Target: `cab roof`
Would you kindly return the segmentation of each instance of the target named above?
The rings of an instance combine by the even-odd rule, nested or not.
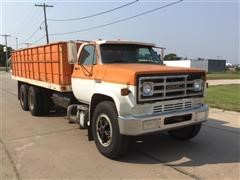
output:
[[[149,43],[141,42],[126,40],[95,40],[94,42],[97,44],[101,45],[102,44],[127,44],[140,45],[153,47],[156,45],[152,43]]]

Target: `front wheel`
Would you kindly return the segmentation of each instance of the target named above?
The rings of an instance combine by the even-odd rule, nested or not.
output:
[[[201,128],[201,124],[195,124],[197,125],[193,125],[185,127],[179,129],[171,130],[168,131],[168,134],[176,139],[181,140],[188,140],[193,138],[199,133]]]
[[[105,101],[100,103],[99,103],[96,108],[93,115],[92,128],[93,135],[94,137],[95,143],[100,153],[109,158],[113,159],[117,157],[127,151],[127,146],[128,146],[126,137],[120,134],[117,117],[117,114],[114,103],[110,101]]]

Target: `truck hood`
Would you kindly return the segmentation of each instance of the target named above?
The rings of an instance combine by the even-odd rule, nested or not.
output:
[[[192,68],[172,67],[167,66],[163,65],[149,64],[105,64],[101,67],[105,70],[103,80],[107,82],[110,82],[122,84],[135,85],[136,83],[136,76],[140,74],[142,75],[147,74],[182,74],[187,73],[185,74],[194,73],[200,73],[204,75],[205,72],[202,70]]]

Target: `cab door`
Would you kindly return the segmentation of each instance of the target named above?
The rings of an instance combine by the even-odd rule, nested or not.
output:
[[[96,45],[94,44],[87,44],[82,47],[79,57],[78,62],[78,63],[74,65],[74,68],[71,80],[72,82],[72,88],[74,95],[80,102],[89,103],[90,103],[92,95],[93,95],[95,87],[95,81],[94,79],[96,75],[97,67],[96,69],[97,59],[98,55],[97,57]]]

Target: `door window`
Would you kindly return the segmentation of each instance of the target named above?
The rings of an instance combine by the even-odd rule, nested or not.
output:
[[[80,63],[84,65],[89,65],[96,64],[96,57],[95,46],[91,45],[88,45],[84,46],[80,55]]]

